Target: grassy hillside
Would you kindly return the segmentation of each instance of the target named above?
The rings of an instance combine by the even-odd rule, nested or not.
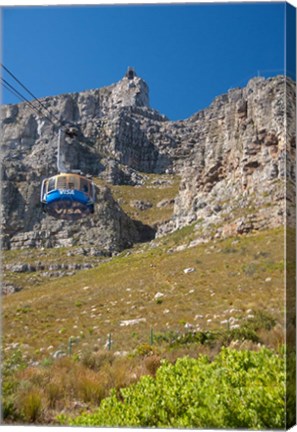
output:
[[[199,245],[199,233],[193,224],[169,235],[124,251],[116,257],[85,256],[79,248],[8,251],[4,253],[5,279],[23,289],[2,299],[3,316],[4,412],[6,421],[41,422],[54,423],[57,414],[66,413],[72,415],[86,409],[93,409],[108,395],[111,389],[119,389],[137,381],[143,375],[155,375],[163,359],[172,362],[186,355],[196,358],[201,353],[214,357],[225,346],[241,349],[258,350],[262,345],[277,351],[284,342],[283,328],[284,322],[284,233],[282,228],[224,239],[213,240]],[[131,216],[150,224],[166,220],[173,208],[172,199],[177,191],[178,179],[167,179],[161,188],[157,177],[148,176],[143,187],[113,186],[113,194]],[[40,262],[46,268],[23,272],[12,271],[11,266],[24,262],[33,266]],[[152,205],[142,211],[134,207],[134,201],[149,201]],[[55,266],[62,263],[68,268],[55,276]],[[79,270],[82,264],[91,264],[94,268]],[[165,199],[168,205],[162,206],[156,204]]]
[[[238,324],[257,309],[269,312],[281,326],[283,322],[283,233],[281,229],[253,234],[235,239],[222,240],[194,247],[178,252],[170,252],[176,237],[182,237],[184,242],[189,229],[185,229],[163,240],[155,247],[143,246],[127,252],[93,269],[81,271],[72,276],[46,281],[5,298],[3,302],[3,346],[8,352],[17,343],[24,348],[25,355],[35,360],[43,358],[58,349],[64,349],[72,335],[80,340],[75,349],[79,353],[87,347],[103,346],[111,332],[114,350],[130,350],[140,343],[149,341],[151,327],[156,331],[182,330],[187,323],[197,329],[216,329],[228,325],[227,320]],[[188,268],[195,270],[188,273],[183,272]],[[134,324],[126,321],[139,320]]]
[[[138,220],[145,224],[153,226],[164,222],[170,219],[172,215],[174,200],[178,192],[180,180],[178,176],[162,174],[143,174],[143,184],[138,186],[120,185],[108,185],[111,189],[112,195],[126,213],[133,219]],[[148,208],[141,209],[137,207],[137,201],[141,201],[148,204]],[[103,184],[103,180],[95,179],[95,183],[99,186]]]

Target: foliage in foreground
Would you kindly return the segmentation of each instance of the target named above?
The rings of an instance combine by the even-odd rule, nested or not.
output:
[[[285,388],[284,359],[282,355],[278,355],[267,349],[263,349],[257,352],[249,351],[239,351],[223,348],[219,355],[211,363],[207,356],[201,356],[197,359],[186,357],[178,359],[175,364],[163,363],[156,373],[156,377],[144,376],[137,383],[117,391],[113,390],[110,397],[103,400],[98,410],[92,414],[84,414],[72,420],[60,417],[60,421],[73,425],[106,426],[176,427],[185,428],[232,428],[275,429],[285,428]]]
[[[231,329],[228,327],[219,331],[210,331],[161,332],[154,335],[154,345],[142,344],[127,356],[115,356],[112,352],[86,350],[80,357],[77,353],[56,359],[49,357],[45,358],[37,365],[30,365],[20,350],[5,355],[2,367],[3,384],[2,389],[2,411],[4,420],[10,422],[35,423],[54,423],[59,412],[68,413],[73,417],[80,414],[83,410],[95,410],[102,400],[110,395],[111,389],[118,390],[138,381],[142,375],[155,375],[163,359],[175,364],[177,358],[188,356],[195,358],[201,354],[208,354],[212,359],[222,346],[227,346],[232,342],[237,349],[259,349],[255,343],[273,340],[274,329],[274,319],[262,311],[254,312],[254,317],[243,321],[240,328]],[[280,341],[277,337],[276,350],[280,345]]]

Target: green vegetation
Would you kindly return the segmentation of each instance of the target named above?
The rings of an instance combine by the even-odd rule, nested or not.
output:
[[[239,348],[243,347],[252,351],[258,351],[263,343],[261,332],[266,331],[266,335],[274,331],[274,319],[266,314],[256,312],[254,318],[245,319],[241,327],[237,329],[231,329],[227,326],[222,330],[170,332],[151,334],[151,344],[147,343],[141,344],[129,353],[117,353],[113,351],[93,350],[85,350],[80,355],[76,352],[72,353],[73,348],[63,353],[61,358],[46,357],[37,365],[30,365],[19,350],[15,350],[10,356],[6,356],[3,366],[3,376],[5,384],[3,388],[3,409],[4,419],[10,421],[21,421],[27,423],[55,422],[55,417],[62,410],[72,416],[84,409],[94,410],[104,398],[108,397],[112,389],[118,391],[122,388],[136,382],[144,375],[149,375],[154,377],[162,362],[174,364],[178,359],[186,356],[194,359],[202,355],[207,355],[212,358],[225,347],[232,346]]]
[[[276,329],[283,326],[283,268],[278,264],[282,258],[283,233],[280,229],[216,241],[176,252],[170,252],[177,243],[178,232],[154,242],[156,246],[140,245],[127,255],[127,251],[107,262],[99,264],[96,268],[78,272],[74,275],[52,280],[44,280],[40,284],[3,298],[3,347],[7,356],[13,349],[13,344],[17,343],[25,356],[32,361],[39,361],[59,350],[67,351],[68,339],[73,336],[78,341],[73,348],[73,352],[79,355],[84,351],[93,347],[103,348],[110,333],[112,334],[112,350],[132,351],[139,344],[149,342],[151,327],[156,332],[182,332],[187,322],[198,331],[219,330],[226,327],[229,318],[231,330],[235,324],[241,326],[243,320],[258,310],[273,317],[276,325],[274,329],[262,331],[262,337],[268,347],[274,348],[283,342],[283,337],[276,334]],[[194,231],[188,227],[183,232],[182,241],[186,244],[188,236],[192,237]],[[250,276],[244,271],[252,262],[256,262],[256,268]],[[136,320],[140,318],[141,322],[125,326],[125,320]],[[162,292],[162,303],[156,301],[155,294]],[[185,274],[183,269],[192,267],[195,271]],[[232,247],[233,253],[226,253]]]
[[[147,376],[142,377],[139,382],[117,392],[113,390],[110,397],[103,400],[98,410],[93,413],[86,413],[72,420],[60,417],[70,425],[97,426],[125,426],[191,428],[226,428],[279,429],[284,428],[285,411],[284,360],[283,356],[264,349],[258,352],[224,349],[211,363],[207,356],[201,356],[197,359],[185,357],[177,360],[175,364],[163,363],[158,370],[155,377]]]
[[[219,330],[176,332],[170,331],[163,333],[157,333],[155,336],[155,340],[158,344],[167,343],[171,347],[177,347],[197,343],[202,345],[215,346],[229,345],[233,341],[250,341],[256,343],[263,343],[259,334],[260,331],[271,331],[276,325],[275,319],[267,314],[260,311],[256,311],[252,318],[246,319],[242,317],[241,325],[235,328],[230,328],[230,323],[228,320],[225,328],[217,329]]]
[[[144,176],[144,181],[143,185],[135,187],[136,186],[122,185],[107,185],[110,187],[113,197],[120,205],[125,212],[133,219],[138,220],[145,224],[151,225],[159,224],[168,220],[171,218],[173,210],[173,202],[171,202],[177,195],[179,187],[180,179],[179,177],[171,175],[146,174]],[[137,200],[151,203],[151,207],[144,210],[140,210],[132,206],[132,202]],[[167,200],[168,204],[161,206],[156,206],[163,200]],[[103,183],[99,180],[95,180],[99,186]]]
[[[202,220],[146,244],[140,244],[114,257],[99,257],[84,255],[75,248],[4,251],[4,266],[21,263],[46,265],[44,270],[21,272],[5,270],[5,281],[21,287],[22,291],[3,297],[3,390],[2,397],[4,421],[41,424],[55,424],[62,421],[61,413],[72,419],[86,411],[98,413],[72,421],[76,424],[81,421],[92,422],[99,416],[104,416],[111,404],[122,413],[122,424],[129,425],[155,425],[183,427],[221,427],[282,427],[283,407],[279,402],[283,381],[277,370],[283,357],[279,353],[284,344],[284,306],[283,285],[284,271],[283,250],[284,236],[282,228],[223,239],[218,239],[199,244]],[[178,178],[162,176],[164,183],[160,185],[160,176],[146,174],[144,186],[111,186],[113,195],[132,218],[152,226],[170,218],[179,182]],[[61,263],[70,265],[89,263],[96,267],[89,270],[75,270],[75,274],[56,278],[48,276],[49,268]],[[157,412],[149,408],[150,395],[155,395],[162,409]],[[198,394],[193,376],[199,373],[206,384]],[[133,200],[148,201],[153,205],[141,211],[133,205]],[[263,393],[252,379],[257,372],[267,393]],[[165,375],[172,384],[172,396],[168,387],[162,389]],[[226,386],[217,397],[211,386]],[[120,421],[116,411],[112,411],[112,421],[116,424]],[[272,392],[271,385],[273,378],[281,383]],[[138,413],[136,417],[130,416],[132,404]],[[99,417],[103,424],[109,424],[107,417]],[[183,398],[171,398],[180,391]],[[251,394],[255,394],[256,407],[252,403]],[[241,400],[247,404],[240,413]],[[229,382],[237,388],[233,395]],[[293,273],[293,262],[286,268]],[[273,414],[267,420],[268,407]],[[165,206],[156,205],[166,199]],[[235,354],[234,347],[242,354]]]

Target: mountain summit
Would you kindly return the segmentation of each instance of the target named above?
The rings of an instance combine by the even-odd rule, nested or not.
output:
[[[133,68],[129,67],[124,77],[117,83],[113,86],[110,98],[113,108],[113,109],[132,106],[137,107],[149,107],[149,90],[147,85],[144,80],[137,76],[136,72]]]

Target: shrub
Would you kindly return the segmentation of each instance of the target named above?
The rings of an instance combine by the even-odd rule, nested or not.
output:
[[[135,355],[138,356],[144,357],[149,355],[153,354],[154,350],[154,348],[152,345],[145,343],[143,343],[136,348]]]
[[[100,380],[96,379],[96,377],[89,374],[87,374],[79,379],[78,388],[78,392],[79,398],[83,400],[83,402],[86,402],[99,403],[104,396],[106,396],[105,390],[104,387],[100,381]]]
[[[2,413],[3,419],[16,420],[18,416],[17,413],[17,411],[15,405],[15,399],[13,395],[9,394],[4,397],[2,395],[2,402],[1,400],[2,409]],[[3,388],[3,393],[5,393],[5,391]]]
[[[16,378],[16,374],[20,371],[24,370],[27,365],[24,359],[20,350],[16,350],[11,353],[11,355],[4,358],[3,361],[1,370],[2,378],[2,392],[1,396],[2,412],[3,419],[15,420],[20,417],[16,406],[15,397],[15,392],[18,385],[18,382]]]
[[[46,386],[46,395],[48,403],[49,408],[53,409],[56,408],[58,401],[59,401],[63,398],[64,394],[64,390],[59,383],[51,382]]]
[[[273,329],[276,324],[275,319],[268,314],[261,311],[256,311],[253,318],[250,318],[242,321],[241,327],[229,330],[223,334],[222,333],[224,343],[229,342],[232,340],[249,340],[255,343],[262,342],[262,340],[260,336],[262,331],[269,331]]]
[[[164,333],[158,333],[154,336],[157,343],[161,343],[164,342],[168,343],[171,347],[175,347],[181,345],[185,345],[193,343],[204,344],[213,341],[217,336],[215,332],[207,331],[203,331],[185,332],[186,333],[180,332],[169,331]]]
[[[261,340],[260,339],[254,329],[249,327],[248,325],[244,325],[241,327],[230,330],[230,332],[226,334],[227,341],[228,340],[248,340],[257,343]]]
[[[145,358],[144,362],[146,370],[148,371],[150,375],[155,376],[158,368],[160,367],[161,361],[160,357],[157,355],[152,355]]]
[[[285,393],[284,378],[284,358],[266,349],[257,352],[245,351],[238,351],[224,348],[212,363],[206,356],[201,356],[197,359],[185,357],[179,360],[174,364],[163,363],[157,371],[155,380],[152,376],[143,376],[139,382],[121,390],[118,397],[116,391],[112,391],[111,396],[103,400],[98,410],[92,414],[84,414],[69,422],[72,425],[107,426],[125,426],[191,428],[225,428],[280,429],[285,427],[284,397]]]
[[[41,420],[42,414],[42,398],[40,390],[32,388],[19,397],[18,403],[20,412],[22,413],[23,418],[26,423],[35,423]]]
[[[247,321],[251,328],[253,328],[256,332],[260,329],[270,330],[276,325],[276,321],[272,316],[267,313],[263,311],[256,311],[254,314],[254,318],[250,319]]]
[[[129,385],[133,382],[138,379],[141,374],[141,367],[139,368],[137,359],[133,358],[128,358],[122,357],[124,358],[118,357],[120,358],[116,358],[112,365],[107,365],[102,371],[108,379],[108,389],[113,388],[117,390],[121,388]]]
[[[93,370],[97,371],[105,365],[107,364],[111,364],[114,360],[114,355],[110,352],[105,351],[101,351],[95,352],[88,351],[82,354],[81,363],[85,366]]]

